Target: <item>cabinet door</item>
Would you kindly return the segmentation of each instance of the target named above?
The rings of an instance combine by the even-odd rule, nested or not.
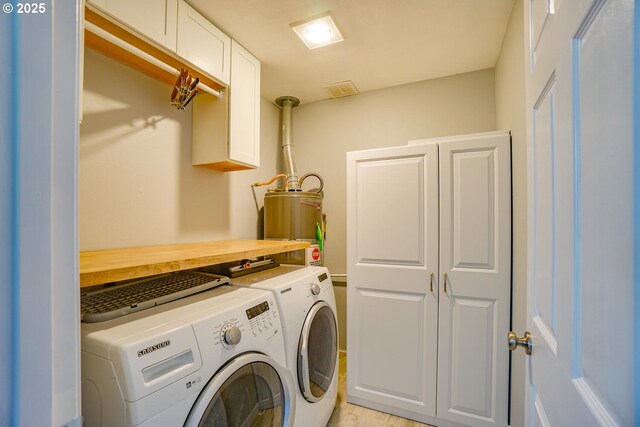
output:
[[[176,48],[177,10],[178,0],[89,0],[90,3],[94,4],[125,24],[143,35],[175,52]]]
[[[261,65],[259,61],[234,40],[232,44],[232,56],[230,98],[229,159],[256,167],[260,165],[260,73]]]
[[[437,145],[420,145],[347,153],[347,222],[348,238],[347,365],[347,398],[349,402],[419,421],[429,421],[435,414],[436,394],[438,295],[435,280],[431,289],[430,275],[438,276],[438,198]]]
[[[222,32],[183,0],[179,0],[178,9],[178,23],[177,50],[178,54],[225,84],[229,84],[230,71],[231,39]]]
[[[438,417],[467,425],[484,426],[507,426],[509,354],[506,339],[509,328],[511,270],[511,192],[510,169],[510,136],[505,133],[493,133],[468,139],[452,140],[441,143],[439,151],[440,199],[440,286],[438,362]]]

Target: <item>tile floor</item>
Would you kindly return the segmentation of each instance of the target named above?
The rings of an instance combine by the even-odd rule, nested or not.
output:
[[[338,394],[336,406],[326,427],[353,427],[351,426],[364,427],[429,427],[428,425],[409,420],[399,417],[351,404],[346,402],[346,353],[340,353],[339,366],[339,373]]]

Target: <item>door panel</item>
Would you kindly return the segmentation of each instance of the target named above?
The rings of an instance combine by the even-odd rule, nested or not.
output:
[[[374,318],[362,316],[355,320],[357,323],[355,339],[353,344],[364,357],[357,362],[355,380],[360,390],[366,390],[385,395],[392,399],[411,400],[411,405],[420,404],[424,397],[422,380],[424,368],[422,364],[424,358],[426,318],[425,295],[407,294],[399,294],[394,292],[368,291],[362,290],[357,293],[358,312],[375,314]],[[393,341],[379,338],[399,336],[398,325],[403,325],[403,334],[417,339],[403,340],[402,345],[391,345]],[[431,342],[428,346],[435,346],[436,342]],[[388,319],[395,319],[391,323]]]
[[[581,32],[574,45],[574,75],[579,83],[578,104],[575,114],[580,125],[578,140],[576,146],[579,159],[579,233],[582,239],[578,261],[580,286],[579,303],[576,315],[580,348],[577,361],[582,377],[576,385],[579,392],[590,402],[590,389],[600,396],[592,404],[606,403],[619,418],[623,425],[632,425],[633,387],[628,371],[624,369],[602,369],[615,360],[618,366],[632,368],[633,351],[621,351],[618,343],[627,342],[633,321],[633,306],[625,303],[626,295],[633,293],[632,283],[627,278],[633,277],[633,237],[629,231],[633,226],[633,199],[624,195],[633,195],[633,130],[627,123],[631,121],[632,99],[628,94],[632,83],[630,72],[631,64],[627,53],[631,46],[631,40],[625,40],[629,33],[617,29],[619,19],[630,20],[622,16],[626,9],[611,1],[606,3],[590,25]],[[626,114],[601,114],[622,110]],[[600,313],[606,313],[606,322],[602,318]],[[618,278],[612,284],[611,276]],[[603,286],[606,282],[614,286]]]
[[[550,427],[550,422],[549,424],[548,418],[541,403],[539,399],[536,399],[534,406],[535,410],[533,416],[533,426],[538,427]]]
[[[452,171],[455,188],[453,194],[453,215],[455,219],[453,226],[453,245],[454,259],[453,268],[458,270],[465,269],[495,269],[495,198],[493,193],[495,184],[494,165],[495,156],[492,150],[481,150],[466,152],[452,153]]]
[[[358,178],[357,191],[358,203],[356,207],[356,219],[358,226],[356,233],[356,259],[359,264],[386,264],[423,266],[425,242],[422,238],[425,225],[424,181],[419,178],[424,175],[424,157],[382,159],[371,162],[363,162],[356,165]],[[378,214],[382,203],[389,206],[388,215]]]
[[[495,337],[497,308],[495,300],[470,299],[466,298],[454,298],[453,307],[451,315],[452,354],[448,356],[452,359],[451,386],[451,410],[458,412],[472,414],[489,419],[492,415],[493,378],[495,366],[493,362],[494,358],[495,344],[492,339],[487,341],[486,337]]]
[[[633,201],[637,194],[637,178],[634,174],[634,107],[638,74],[633,68],[638,52],[635,43],[637,19],[636,2],[628,0],[575,1],[555,5],[537,43],[534,66],[530,64],[527,80],[527,101],[529,136],[529,230],[528,327],[532,334],[533,353],[529,360],[527,380],[527,425],[638,426],[638,416],[634,411],[634,322],[638,322],[638,310],[634,313],[634,262],[633,230],[638,228],[638,214],[634,215]],[[536,5],[525,11],[531,30],[536,28]]]
[[[511,267],[511,213],[510,136],[505,133],[493,133],[470,140],[446,141],[439,148],[440,204],[440,278],[438,386],[437,417],[473,426],[507,425],[508,380],[508,354],[505,337],[509,330]],[[445,284],[444,273],[449,276]]]
[[[545,25],[548,19],[551,15],[551,12],[553,5],[551,0],[539,0],[531,2],[532,31],[532,43],[534,47],[533,52],[535,52],[535,47],[541,36]]]
[[[347,162],[348,297],[347,304],[348,317],[347,398],[350,402],[417,420],[426,421],[427,417],[435,415],[436,391],[438,300],[437,292],[438,262],[438,196],[437,145],[389,148],[348,153]],[[433,272],[434,282],[429,281]]]
[[[534,108],[533,117],[533,155],[536,159],[534,174],[534,197],[538,202],[533,220],[537,230],[534,243],[534,291],[535,320],[540,330],[544,332],[542,336],[553,351],[557,352],[557,340],[554,332],[556,308],[556,278],[554,268],[554,261],[556,253],[556,246],[554,238],[554,230],[556,226],[554,222],[554,210],[556,205],[554,176],[555,158],[555,134],[554,112],[555,92],[555,75],[552,75],[544,89]]]

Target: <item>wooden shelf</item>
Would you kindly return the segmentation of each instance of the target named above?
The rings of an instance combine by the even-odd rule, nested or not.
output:
[[[86,251],[80,252],[80,287],[84,287],[159,274],[169,272],[195,268],[228,262],[303,249],[310,246],[309,242],[289,241],[245,240],[228,240],[224,241],[203,242],[127,248],[104,250]]]

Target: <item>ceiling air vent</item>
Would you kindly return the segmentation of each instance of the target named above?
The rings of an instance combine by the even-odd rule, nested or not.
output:
[[[348,80],[350,81],[345,81],[325,86],[332,98],[338,98],[350,96],[359,94],[358,90],[355,86],[352,81]]]

